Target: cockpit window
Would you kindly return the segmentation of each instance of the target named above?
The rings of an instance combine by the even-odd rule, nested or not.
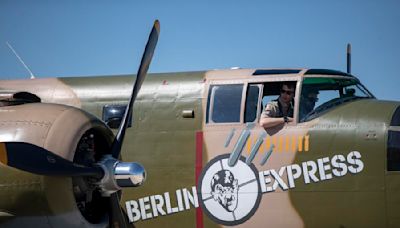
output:
[[[241,103],[242,99],[243,88],[243,84],[231,84],[229,85],[213,85],[210,87],[210,91],[208,107],[207,109],[209,113],[207,116],[207,123],[233,123],[240,122]]]
[[[305,122],[314,119],[327,111],[342,104],[361,99],[375,98],[362,84],[360,84],[358,80],[353,78],[311,78],[304,78],[300,100],[299,118],[300,122]]]

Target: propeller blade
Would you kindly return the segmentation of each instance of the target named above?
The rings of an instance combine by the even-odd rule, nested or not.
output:
[[[143,54],[141,62],[137,75],[133,88],[132,93],[123,118],[120,125],[117,135],[113,143],[111,153],[114,158],[118,158],[120,154],[123,141],[128,123],[128,118],[132,116],[133,104],[144,80],[151,62],[158,39],[160,31],[160,25],[158,20],[156,20],[153,27],[151,32]]]
[[[41,175],[54,176],[92,176],[97,178],[101,178],[104,176],[104,172],[101,167],[88,167],[74,163],[59,156],[43,148],[32,144],[21,142],[0,142],[0,162],[8,166],[29,172]]]
[[[110,216],[110,227],[115,228],[123,228],[128,227],[127,223],[126,216],[123,212],[122,208],[120,207],[119,200],[120,202],[119,196],[119,192],[115,192],[110,195],[110,211],[111,209]]]

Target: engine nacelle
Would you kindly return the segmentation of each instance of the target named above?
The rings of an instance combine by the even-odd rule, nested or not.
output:
[[[40,226],[91,227],[108,227],[108,200],[102,197],[101,193],[92,187],[84,177],[50,177],[37,175],[12,168],[0,164],[0,199],[10,199],[0,201],[0,212],[9,216],[0,218],[1,226],[19,226],[36,224]],[[92,115],[73,107],[62,105],[37,103],[0,107],[0,141],[6,141],[27,142],[44,148],[62,157],[79,164],[89,165],[97,162],[108,152],[114,137],[110,129],[101,121]]]

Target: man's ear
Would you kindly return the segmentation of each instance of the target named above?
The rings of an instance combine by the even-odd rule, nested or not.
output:
[[[235,190],[236,189],[238,188],[238,181],[236,178],[233,182],[233,186]]]

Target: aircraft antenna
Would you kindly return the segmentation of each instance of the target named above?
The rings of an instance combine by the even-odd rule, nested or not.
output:
[[[347,45],[347,73],[350,74],[351,74],[351,45],[349,42]]]
[[[8,42],[8,40],[6,43],[9,48],[10,48],[17,58],[22,64],[28,72],[29,72],[30,76],[31,79],[35,79],[35,77],[31,70],[29,68],[24,62],[22,59],[14,49]]]

